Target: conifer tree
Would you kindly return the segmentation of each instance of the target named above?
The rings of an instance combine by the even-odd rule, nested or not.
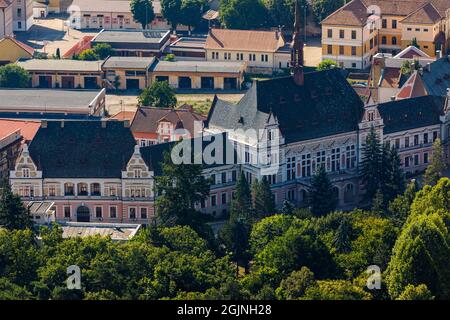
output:
[[[441,142],[438,137],[433,144],[433,154],[431,158],[431,162],[427,168],[425,172],[424,179],[424,183],[432,186],[436,184],[443,175],[443,173],[446,168],[446,166],[444,158],[444,154]]]
[[[24,205],[20,197],[12,192],[11,188],[7,180],[4,180],[0,187],[0,225],[6,228],[11,230],[16,229],[23,229],[32,228],[33,222],[26,207]]]
[[[377,191],[380,187],[382,182],[382,175],[383,177],[382,170],[381,171],[383,154],[379,139],[373,126],[371,128],[366,138],[365,145],[363,149],[361,168],[361,177],[364,184],[366,193],[365,194],[366,200],[370,201],[373,199]]]
[[[274,200],[270,185],[265,175],[260,182],[255,181],[252,186],[253,190],[254,200],[254,206],[255,212],[258,218],[262,218],[274,214],[276,209]]]
[[[337,200],[332,188],[333,188],[325,169],[324,166],[319,166],[315,174],[312,179],[310,192],[311,200],[311,210],[314,215],[324,215],[334,210],[337,204]]]
[[[403,171],[401,169],[401,163],[400,158],[397,151],[395,147],[387,148],[386,146],[383,159],[383,194],[386,203],[388,203],[396,198],[398,195],[403,193],[405,189],[405,179]]]
[[[251,192],[250,187],[247,181],[243,172],[241,174],[236,184],[235,192],[234,197],[231,202],[230,209],[230,218],[233,219],[241,218],[248,219],[252,216],[252,203]]]

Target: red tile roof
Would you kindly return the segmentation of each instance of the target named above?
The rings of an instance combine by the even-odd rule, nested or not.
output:
[[[93,36],[84,36],[81,40],[74,45],[67,51],[63,54],[62,58],[66,59],[67,58],[72,58],[74,54],[79,54],[83,51],[91,48],[91,40],[95,37]]]
[[[34,137],[40,126],[40,122],[36,121],[11,120],[8,119],[0,119],[0,140],[20,129],[20,133],[25,141],[31,141]]]
[[[401,21],[401,23],[412,24],[434,24],[441,20],[442,18],[438,11],[434,6],[433,4],[429,3],[427,3],[416,10],[414,11]],[[450,3],[449,6],[450,8]]]

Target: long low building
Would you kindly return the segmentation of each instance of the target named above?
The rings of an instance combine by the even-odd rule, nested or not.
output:
[[[32,87],[46,88],[81,89],[99,89],[102,85],[102,68],[101,68],[103,61],[85,61],[62,59],[30,59],[28,60],[20,60],[17,64],[27,70],[31,74]]]
[[[72,114],[93,115],[103,115],[105,106],[105,89],[99,90],[62,90],[40,89],[0,89],[0,112],[15,112],[52,113]]]

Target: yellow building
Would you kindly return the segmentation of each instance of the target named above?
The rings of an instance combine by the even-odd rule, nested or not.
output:
[[[18,60],[24,58],[32,58],[34,54],[34,49],[27,45],[11,37],[6,37],[0,40],[0,65],[16,62]]]
[[[385,0],[353,0],[330,15],[322,21],[322,59],[331,59],[336,61],[342,66],[349,68],[364,69],[370,66],[374,54],[378,52],[391,53],[395,54],[414,43],[430,56],[436,56],[436,51],[446,52],[450,38],[448,27],[450,26],[450,17],[446,16],[446,10],[450,9],[450,2],[446,0],[399,0],[394,2]]]

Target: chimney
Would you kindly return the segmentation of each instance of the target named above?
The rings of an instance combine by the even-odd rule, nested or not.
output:
[[[395,96],[391,96],[390,100],[393,101],[397,100],[396,99],[396,97]]]
[[[47,120],[42,120],[41,123],[41,128],[47,128],[48,123]]]
[[[431,72],[431,63],[427,63],[426,66],[426,70],[427,72]]]
[[[436,55],[437,59],[443,58],[442,57],[442,51],[440,50],[436,50]]]

